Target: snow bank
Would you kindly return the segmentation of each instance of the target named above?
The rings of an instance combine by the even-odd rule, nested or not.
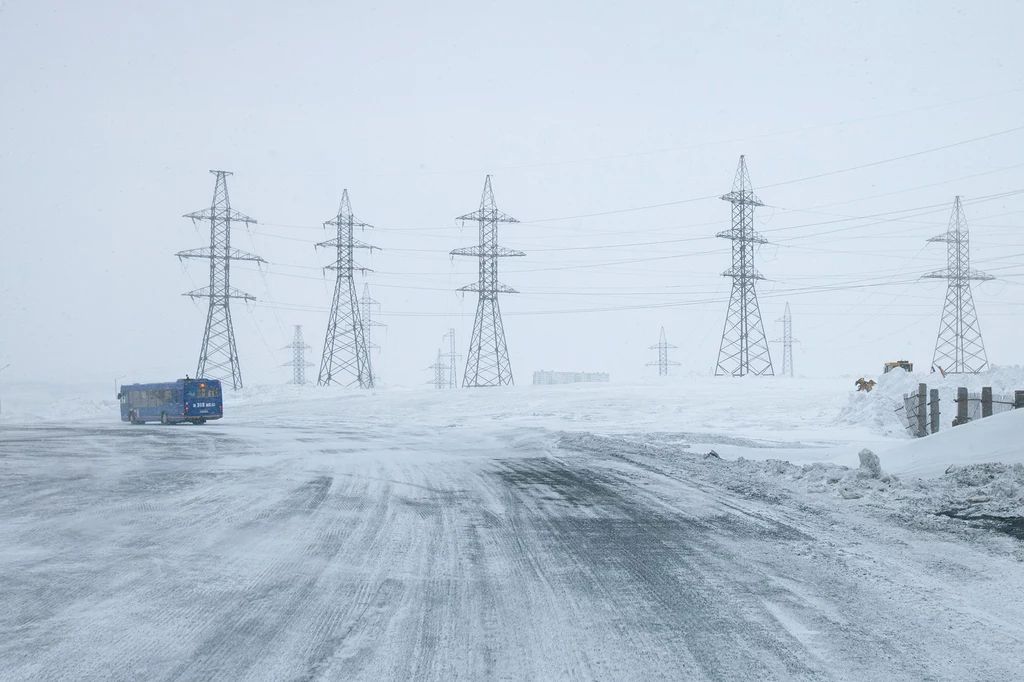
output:
[[[41,421],[76,421],[98,419],[119,420],[119,404],[112,384],[54,384],[45,382],[19,383],[6,384],[1,395],[2,408],[0,423],[34,422]]]
[[[907,372],[900,370],[890,372],[877,378],[877,384],[871,392],[857,391],[852,384],[847,406],[840,411],[836,422],[847,425],[864,425],[883,435],[909,438],[896,411],[903,403],[903,396],[908,393],[916,392],[920,383],[939,390],[941,420],[942,428],[948,428],[956,414],[955,400],[957,388],[966,387],[971,393],[980,392],[982,387],[990,386],[995,394],[1012,394],[1014,390],[1024,390],[1024,367],[1016,366],[995,367],[980,374],[961,374],[942,376],[937,373]]]
[[[862,451],[860,467],[852,468],[832,463],[797,464],[779,459],[752,460],[742,457],[733,460],[722,458],[709,451],[662,441],[566,432],[559,435],[556,445],[561,450],[586,452],[634,461],[656,460],[659,467],[676,473],[681,479],[692,480],[696,475],[746,497],[780,503],[787,499],[811,503],[816,499],[835,505],[863,505],[921,523],[938,515],[970,520],[981,519],[1018,523],[1024,516],[1024,459],[1018,451],[1015,463],[979,462],[953,466],[933,478],[918,478],[893,474],[883,453],[877,462],[871,450]],[[1010,422],[1010,414],[985,420]],[[1024,419],[1014,419],[1013,424],[1024,425]]]
[[[1015,410],[952,428],[946,428],[936,434],[902,443],[880,453],[884,468],[904,476],[933,477],[942,475],[949,467],[994,462],[1007,464],[1024,463],[1024,410]]]

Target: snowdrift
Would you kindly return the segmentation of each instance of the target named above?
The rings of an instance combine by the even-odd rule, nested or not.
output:
[[[940,408],[942,429],[949,428],[956,413],[955,397],[957,388],[966,387],[971,392],[980,392],[982,387],[991,386],[995,394],[1012,394],[1014,390],[1024,389],[1024,366],[995,367],[981,374],[962,374],[942,376],[937,373],[894,371],[877,378],[878,383],[871,392],[856,391],[851,380],[851,391],[847,406],[841,410],[836,422],[846,425],[863,425],[882,435],[909,438],[896,411],[903,403],[903,396],[908,393],[916,392],[920,382],[939,390]]]
[[[934,477],[943,475],[948,468],[977,464],[998,462],[1006,464],[1024,463],[1024,410],[1016,410],[956,427],[943,430],[933,435],[903,443],[880,453],[883,467],[889,471],[903,476]]]

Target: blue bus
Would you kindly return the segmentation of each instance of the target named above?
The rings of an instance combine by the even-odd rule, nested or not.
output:
[[[122,385],[119,394],[121,420],[135,424],[142,424],[148,421],[158,421],[163,424],[190,422],[194,424],[203,424],[210,419],[220,419],[223,415],[223,403],[221,381],[214,379],[190,379],[186,377],[174,382]]]

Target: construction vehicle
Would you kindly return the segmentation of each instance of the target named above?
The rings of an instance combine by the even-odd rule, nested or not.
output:
[[[908,372],[913,372],[913,365],[911,362],[904,360],[899,360],[894,362],[886,362],[884,366],[884,373],[888,373],[896,368],[903,369]]]

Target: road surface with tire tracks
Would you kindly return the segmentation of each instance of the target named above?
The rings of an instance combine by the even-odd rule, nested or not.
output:
[[[559,447],[559,435],[539,429],[342,428],[282,421],[278,425],[134,426],[101,423],[6,425],[0,435],[0,680],[132,679],[137,680],[831,680],[1012,679],[1020,674],[1024,637],[1019,610],[1020,562],[1000,555],[1000,544],[985,537],[969,542],[868,515],[838,518],[825,507],[783,504],[709,482],[682,460],[671,463],[605,448]],[[963,596],[989,580],[991,597],[981,603]],[[981,564],[1013,576],[1010,582],[974,573]]]

